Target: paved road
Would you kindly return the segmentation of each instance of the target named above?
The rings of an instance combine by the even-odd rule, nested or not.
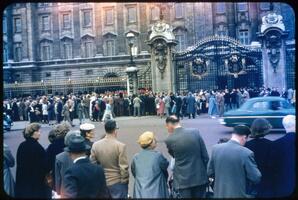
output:
[[[118,139],[127,145],[127,150],[129,162],[131,161],[134,154],[138,152],[140,148],[136,141],[137,141],[139,135],[145,131],[153,131],[156,135],[158,141],[158,145],[156,149],[160,151],[168,158],[170,158],[165,145],[162,141],[167,137],[167,132],[165,128],[165,119],[161,119],[155,116],[147,116],[143,117],[122,117],[116,118],[116,120],[120,129],[118,131]],[[230,137],[231,131],[232,129],[220,125],[217,119],[212,119],[206,115],[201,115],[195,119],[191,119],[185,118],[181,120],[184,127],[198,128],[206,144],[209,155],[210,155],[211,149],[214,144],[216,144],[219,139],[225,137]],[[15,158],[16,152],[18,147],[20,143],[24,140],[22,134],[22,130],[29,122],[15,122],[14,126],[12,127],[12,131],[4,133],[4,141],[10,148]],[[40,140],[41,145],[45,148],[49,145],[47,137],[48,133],[51,129],[51,127],[47,125],[42,125],[42,132]],[[102,136],[104,135],[104,129],[103,125],[99,122],[90,122],[95,124],[96,128],[94,141],[98,140]],[[283,135],[283,133],[273,133],[265,137],[271,140],[275,140]],[[129,194],[132,195],[133,181],[132,175],[130,179],[129,190]],[[76,120],[74,120],[75,127],[71,129],[78,129],[80,123]],[[14,177],[15,175],[15,166],[12,170]]]

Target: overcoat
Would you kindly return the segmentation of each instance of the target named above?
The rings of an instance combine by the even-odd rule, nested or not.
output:
[[[32,138],[28,138],[23,142],[19,145],[16,158],[17,162],[16,177],[16,198],[48,198],[50,194],[48,189],[49,189],[45,183],[45,178],[47,171],[47,160],[46,153],[43,147],[39,144],[37,140]]]
[[[160,152],[153,150],[148,149],[144,149],[133,157],[131,165],[131,170],[133,175],[135,179],[134,184],[133,198],[168,198],[169,196],[167,184],[168,173],[167,170],[169,163],[166,159]]]
[[[4,154],[3,161],[3,184],[4,190],[9,196],[14,197],[15,193],[15,184],[10,168],[15,166],[15,160],[10,151],[8,146],[5,144],[3,144],[3,156]]]
[[[273,196],[273,178],[275,174],[274,165],[274,156],[271,151],[272,147],[272,141],[269,140],[265,138],[256,138],[246,142],[245,146],[253,152],[254,152],[255,160],[258,167],[262,175],[262,177],[260,183],[252,186],[252,192],[256,192],[256,197],[261,198],[272,198]]]
[[[63,188],[65,189],[64,194],[62,197],[63,198],[108,198],[108,192],[105,179],[104,172],[101,166],[96,164],[92,164],[88,158],[84,158],[79,160],[66,170],[64,180],[64,184]]]
[[[173,174],[173,185],[175,189],[184,189],[197,186],[206,184],[208,182],[207,173],[207,165],[209,158],[205,144],[197,129],[188,129],[180,127],[175,129],[173,133],[165,140],[169,153],[175,160],[175,164]]]
[[[257,167],[256,163],[254,159],[254,153],[247,148],[242,146],[237,142],[233,140],[229,140],[227,143],[217,144],[213,146],[211,158],[208,164],[208,176],[215,178],[214,189],[214,198],[248,198],[253,196],[249,195],[247,191],[247,185],[252,184],[256,184],[260,182],[261,178],[261,174]]]

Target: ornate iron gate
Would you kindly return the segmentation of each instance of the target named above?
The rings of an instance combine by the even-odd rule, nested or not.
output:
[[[261,49],[257,48],[250,48],[242,45],[241,43],[234,39],[226,36],[216,36],[207,37],[198,42],[197,45],[187,48],[185,51],[176,53],[174,60],[175,61],[176,77],[177,90],[180,92],[185,91],[197,91],[201,89],[208,90],[229,88],[254,87],[258,87],[262,85],[262,56]]]

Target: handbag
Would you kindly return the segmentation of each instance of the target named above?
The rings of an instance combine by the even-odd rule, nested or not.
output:
[[[176,105],[173,105],[171,112],[174,113],[176,113]]]

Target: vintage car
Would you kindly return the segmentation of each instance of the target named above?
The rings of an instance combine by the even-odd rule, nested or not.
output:
[[[239,124],[243,124],[250,127],[253,121],[257,118],[264,118],[268,120],[272,126],[273,129],[280,130],[284,130],[282,123],[282,118],[287,115],[295,115],[295,109],[288,101],[283,98],[277,97],[273,97],[262,97],[252,98],[248,100],[238,109],[225,112],[223,116],[218,120],[221,124],[226,126],[231,127],[235,126]]]

